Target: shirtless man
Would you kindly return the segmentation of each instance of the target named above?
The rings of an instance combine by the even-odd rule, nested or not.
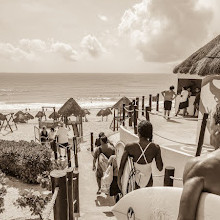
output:
[[[152,143],[152,137],[153,129],[152,124],[148,121],[141,121],[138,125],[138,130],[139,142],[137,143],[130,143],[125,146],[124,152],[122,156],[121,162],[118,175],[118,185],[121,191],[122,189],[121,178],[123,174],[124,168],[127,160],[129,156],[133,158],[134,166],[136,170],[139,170],[136,173],[135,180],[136,178],[135,188],[146,187],[151,186],[153,185],[153,181],[151,169],[151,164],[154,158],[158,169],[160,172],[163,168],[163,164],[161,156],[161,153],[159,145]]]
[[[215,194],[220,196],[220,175],[218,175],[220,172],[220,149],[217,150],[205,155],[198,157],[192,159],[186,164],[183,176],[183,182],[184,186],[181,198],[179,211],[178,220],[196,220],[197,207],[199,202],[200,196],[202,192],[207,192]]]

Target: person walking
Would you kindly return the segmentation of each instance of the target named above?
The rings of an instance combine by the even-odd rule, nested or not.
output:
[[[118,176],[118,185],[120,190],[122,190],[122,187],[121,178],[123,174],[125,165],[127,160],[128,160],[128,157],[132,157],[133,159],[135,171],[134,173],[135,179],[135,189],[153,186],[153,181],[151,164],[152,164],[153,159],[155,159],[157,168],[161,172],[163,168],[163,163],[161,155],[161,151],[159,145],[156,144],[152,142],[153,131],[153,127],[151,123],[146,120],[142,120],[138,125],[138,134],[139,140],[140,141],[127,144],[126,144],[121,160]]]
[[[169,119],[170,119],[170,113],[172,106],[172,99],[173,101],[176,97],[176,93],[172,90],[174,90],[174,86],[170,86],[169,90],[166,90],[162,92],[161,93],[164,98],[164,118]]]
[[[195,96],[195,100],[193,104],[194,106],[194,112],[193,116],[195,117],[197,112],[199,111],[200,96],[200,89],[198,87],[195,89],[196,95]]]
[[[48,139],[52,150],[53,150],[55,158],[56,161],[57,159],[57,153],[56,138],[56,133],[54,128],[51,128],[49,134],[48,135]]]
[[[43,145],[45,145],[48,139],[48,133],[46,129],[46,126],[44,126],[43,125],[42,130],[40,134],[40,138],[42,146]]]
[[[182,90],[180,96],[180,101],[179,105],[178,110],[175,115],[176,116],[178,115],[181,109],[183,109],[183,116],[185,116],[187,112],[187,108],[189,104],[188,98],[189,94],[189,93],[186,88],[187,87],[182,87]]]

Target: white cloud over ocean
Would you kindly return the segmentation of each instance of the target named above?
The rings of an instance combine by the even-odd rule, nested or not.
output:
[[[121,19],[121,22],[118,27],[119,32],[122,36],[125,34],[129,36],[131,43],[137,50],[141,52],[143,59],[150,62],[170,62],[185,58],[188,55],[189,51],[192,52],[199,47],[203,45],[200,44],[205,41],[209,33],[209,25],[212,18],[212,12],[210,9],[198,6],[198,1],[192,0],[148,0],[143,0],[142,2],[133,6],[133,8],[126,10]],[[188,50],[185,49],[187,46]]]

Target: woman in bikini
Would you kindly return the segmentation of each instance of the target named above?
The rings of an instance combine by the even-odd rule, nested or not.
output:
[[[155,159],[158,170],[161,171],[163,168],[163,162],[161,157],[161,153],[159,145],[152,143],[152,139],[153,129],[152,124],[148,121],[144,121],[146,120],[140,122],[138,126],[138,130],[139,142],[137,143],[131,143],[126,145],[124,151],[121,161],[118,176],[118,185],[121,191],[122,186],[121,183],[121,178],[123,174],[124,168],[128,157],[132,157],[133,159],[135,171],[135,189],[139,188],[152,186],[153,182],[151,166],[153,159]]]

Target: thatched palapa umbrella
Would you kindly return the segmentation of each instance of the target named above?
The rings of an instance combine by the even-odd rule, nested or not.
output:
[[[18,115],[14,120],[15,123],[19,123],[17,122],[22,123],[26,123],[27,119],[24,114],[18,114]]]
[[[218,35],[218,36],[201,48],[194,53],[190,56],[184,61],[174,68],[173,72],[175,73],[190,74],[194,74],[202,76],[211,75],[220,75],[220,35]]]
[[[87,109],[82,110],[85,112],[83,113],[90,115],[91,114],[89,110]]]
[[[72,115],[77,116],[81,116],[82,112],[82,109],[78,104],[73,98],[71,98],[59,109],[58,114],[59,114],[65,117],[68,117]]]
[[[97,114],[96,116],[99,116],[97,117],[102,116],[102,120],[103,122],[103,117],[104,109],[101,109]]]
[[[34,119],[34,116],[33,116],[29,113],[28,112],[24,114],[24,115],[27,120]]]
[[[0,113],[0,121],[4,121],[6,118],[6,116],[4,114]]]
[[[56,120],[60,118],[60,114],[59,113],[55,111],[56,112],[51,113],[49,116],[50,119],[52,119]]]
[[[121,98],[117,103],[112,106],[112,110],[114,108],[115,109],[119,109],[119,110],[123,108],[123,104],[125,104],[127,107],[131,101],[126,97],[125,96]]]
[[[110,108],[106,108],[103,113],[103,116],[107,117],[106,118],[106,122],[108,118],[108,115],[112,114],[112,110],[111,112]]]
[[[40,111],[34,116],[38,118],[43,118],[41,117],[45,116],[45,113],[41,111]]]
[[[23,111],[18,111],[15,115],[16,117],[20,114],[24,115],[26,113],[21,112]]]

